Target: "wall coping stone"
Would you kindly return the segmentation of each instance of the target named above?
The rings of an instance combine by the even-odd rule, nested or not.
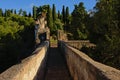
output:
[[[42,58],[43,60],[47,49],[49,45],[49,42],[46,41],[38,47],[32,54],[32,55],[22,60],[21,63],[19,63],[15,65],[13,65],[13,66],[9,68],[5,71],[0,74],[0,80],[29,80],[27,79],[32,80],[36,77],[38,69],[39,69],[39,66],[41,66]],[[38,64],[34,65],[36,64],[32,62],[41,63],[37,65]],[[28,71],[34,71],[32,73]],[[34,68],[35,65],[36,68]]]
[[[60,48],[64,48],[65,52],[67,52],[67,50],[71,51],[71,53],[72,53],[78,56],[88,63],[92,65],[95,69],[98,69],[96,70],[100,72],[100,74],[101,74],[107,78],[107,80],[120,80],[120,70],[118,70],[112,67],[106,65],[93,60],[93,59],[89,57],[89,56],[82,52],[74,48],[67,44],[65,43],[67,42],[59,41],[59,46]],[[69,55],[70,53],[70,52],[68,53]]]

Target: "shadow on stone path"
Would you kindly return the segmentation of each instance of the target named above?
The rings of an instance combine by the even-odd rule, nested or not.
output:
[[[49,53],[47,65],[47,69],[45,77],[45,80],[72,80],[69,73],[68,69],[66,65],[64,57],[62,56],[56,45],[52,45],[50,48]]]

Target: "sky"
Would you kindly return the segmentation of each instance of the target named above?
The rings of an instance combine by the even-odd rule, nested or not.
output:
[[[96,3],[96,0],[0,0],[0,8],[4,9],[2,10],[9,9],[16,9],[18,11],[21,7],[24,11],[25,10],[28,12],[32,12],[32,9],[33,5],[38,6],[40,6],[48,4],[52,7],[52,4],[55,4],[56,8],[56,13],[59,9],[61,11],[62,10],[62,6],[65,5],[66,8],[68,5],[71,14],[72,10],[73,11],[75,3],[76,4],[80,4],[78,3],[83,2],[86,9],[88,12],[91,8],[92,10]]]

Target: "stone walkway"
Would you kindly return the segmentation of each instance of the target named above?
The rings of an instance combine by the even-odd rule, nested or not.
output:
[[[45,80],[72,80],[68,71],[68,69],[66,65],[64,57],[62,55],[59,50],[58,50],[56,45],[54,44],[55,45],[51,45],[49,52],[48,60],[47,67],[47,71],[45,76]]]

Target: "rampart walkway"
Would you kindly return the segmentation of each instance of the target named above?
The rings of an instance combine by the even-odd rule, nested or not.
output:
[[[60,52],[57,47],[57,44],[53,44],[55,45],[51,44],[51,46],[49,50],[48,60],[47,65],[47,72],[45,78],[45,80],[72,80],[70,78],[70,74],[69,74],[67,66],[65,60],[63,56]]]
[[[102,64],[93,60],[84,53],[74,48],[75,47],[76,47],[87,44],[86,42],[81,41],[78,43],[75,42],[77,41],[69,42],[59,41],[58,44],[58,49],[56,45],[57,44],[49,46],[49,41],[46,41],[39,45],[33,53],[32,55],[21,61],[21,63],[14,65],[1,74],[0,75],[0,80],[120,80],[120,70],[118,70],[109,66]],[[72,44],[76,43],[75,44],[77,45],[70,45]],[[79,44],[81,45],[78,45]],[[71,47],[72,46],[74,47]]]

